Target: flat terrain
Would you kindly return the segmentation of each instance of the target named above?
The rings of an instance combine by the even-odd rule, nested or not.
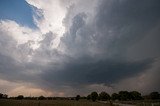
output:
[[[13,100],[10,99],[6,100],[0,100],[0,106],[156,106],[160,106],[160,102],[159,100],[157,101],[131,101],[127,103],[127,102],[125,103],[115,102],[111,105],[109,103],[105,102],[94,102],[86,100],[81,100],[77,101],[73,100]]]
[[[0,106],[111,106],[108,104],[93,102],[85,100],[76,101],[74,100],[0,100]]]

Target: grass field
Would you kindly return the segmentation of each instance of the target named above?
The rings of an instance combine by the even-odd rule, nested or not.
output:
[[[0,100],[0,106],[110,106],[112,105],[95,102],[88,101],[82,100],[78,101],[70,100]]]
[[[109,104],[101,102],[94,102],[86,100],[81,100],[77,101],[73,100],[14,100],[8,99],[6,100],[0,100],[0,106],[160,106],[160,102],[158,101],[154,102],[148,101],[139,102],[139,101],[131,103],[113,103],[114,105]]]

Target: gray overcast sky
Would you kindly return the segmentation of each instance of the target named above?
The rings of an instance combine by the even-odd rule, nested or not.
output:
[[[117,92],[120,90],[137,90],[145,94],[146,94],[152,91],[160,91],[159,75],[160,71],[160,0],[154,0],[86,0],[27,0],[18,4],[17,0],[13,1],[13,8],[7,4],[12,1],[2,0],[0,3],[5,6],[1,7],[5,11],[0,11],[1,18],[0,23],[0,92],[9,94],[11,96],[15,96],[21,94],[28,96],[31,94],[37,96],[41,95],[48,96],[73,96],[77,94],[86,95],[92,91],[105,91],[109,93]],[[14,9],[21,10],[20,12],[13,11]],[[27,12],[27,15],[22,15]]]

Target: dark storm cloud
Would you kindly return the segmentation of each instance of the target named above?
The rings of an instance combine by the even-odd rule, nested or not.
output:
[[[108,84],[108,85],[113,83],[118,82],[122,79],[128,78],[132,76],[139,75],[137,74],[144,72],[146,68],[147,69],[151,67],[152,60],[148,60],[132,62],[120,62],[109,60],[102,61],[91,63],[86,63],[85,60],[80,60],[79,58],[79,61],[76,61],[65,64],[65,66],[61,69],[57,70],[53,68],[49,70],[43,72],[46,72],[42,74],[42,78],[46,80],[46,82],[53,82],[54,84],[61,85],[66,85],[74,86],[92,84]]]
[[[148,33],[159,24],[160,14],[159,15],[160,4],[158,0],[151,1],[151,0],[144,1],[144,0],[140,1],[136,1],[132,0],[131,1],[121,0],[103,0],[97,8],[96,14],[92,23],[88,24],[87,23],[86,21],[89,16],[85,15],[88,13],[82,12],[84,13],[79,13],[75,16],[72,19],[72,24],[69,30],[66,34],[67,35],[62,38],[62,43],[67,47],[66,51],[71,51],[74,55],[74,53],[78,55],[91,55],[98,52],[99,53],[105,57],[125,58],[128,49],[133,45],[145,38]]]
[[[132,46],[143,40],[152,29],[159,24],[160,14],[159,12],[160,8],[160,2],[157,0],[147,0],[137,1],[133,0],[129,1],[125,0],[105,0],[100,3],[97,9],[95,17],[93,23],[87,24],[86,20],[88,16],[85,12],[79,13],[72,18],[72,24],[70,29],[62,39],[62,43],[67,47],[66,51],[70,54],[75,54],[71,56],[73,56],[73,60],[66,65],[64,65],[64,69],[54,71],[54,69],[49,69],[48,74],[42,75],[47,81],[51,80],[59,82],[69,84],[67,83],[74,84],[87,84],[102,83],[109,84],[114,83],[126,78],[135,76],[140,73],[145,73],[145,69],[146,70],[152,67],[151,65],[154,61],[155,56],[153,55],[151,60],[147,56],[141,61],[128,60],[127,55],[129,55],[127,50]],[[94,56],[95,49],[99,53]],[[93,53],[89,50],[93,48]],[[159,50],[155,50],[155,52],[159,52]],[[158,45],[152,45],[153,47]],[[133,50],[132,54],[135,52]]]
[[[126,55],[126,49],[140,41],[146,37],[147,33],[153,29],[158,23],[159,25],[160,13],[159,14],[160,6],[160,2],[157,0],[143,0],[139,1],[131,0],[130,1],[124,0],[104,0],[99,7],[96,18],[95,17],[96,22],[96,26],[98,31],[98,34],[96,39],[98,38],[99,45],[104,49],[105,47],[109,47],[110,51],[115,51],[113,54],[120,56],[121,55]],[[113,37],[113,38],[108,41],[108,37],[109,35]],[[108,46],[105,45],[107,44]]]
[[[35,76],[34,78],[33,75],[29,73],[29,72],[30,71],[26,72],[29,68],[26,64],[26,66],[23,64],[8,56],[7,56],[0,54],[0,78],[5,80],[19,82],[28,82],[33,81],[35,80]],[[31,65],[29,66],[33,68],[32,69],[36,67]]]
[[[4,55],[0,54],[0,61],[1,59],[0,64],[0,78],[7,80],[14,81],[20,81],[25,80],[23,81],[27,80],[26,75],[23,75],[23,71],[25,70],[23,66],[12,58]]]

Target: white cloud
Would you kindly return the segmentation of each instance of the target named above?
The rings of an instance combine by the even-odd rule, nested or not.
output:
[[[10,20],[4,20],[0,21],[0,30],[1,36],[0,49],[1,49],[0,53],[4,55],[8,56],[16,60],[17,61],[22,62],[29,61],[32,55],[33,55],[33,51],[37,49],[40,45],[39,43],[42,39],[42,33],[41,35],[40,31],[29,28],[25,26],[21,26],[15,22]]]
[[[65,27],[63,25],[63,23],[62,23],[67,11],[66,12],[66,7],[62,7],[59,0],[49,0],[45,1],[41,0],[27,0],[27,2],[31,5],[35,7],[33,8],[35,12],[34,17],[33,15],[36,24],[37,26],[40,30],[42,34],[45,34],[51,32],[56,35],[56,39],[55,37],[54,42],[53,48],[57,48],[58,45],[60,41],[60,37],[62,37],[65,31]],[[39,17],[40,15],[40,19]]]
[[[41,35],[40,37],[41,33],[37,30],[33,30],[25,26],[21,26],[15,22],[10,20],[3,20],[5,21],[1,21],[0,24],[0,30],[4,32],[8,35],[12,37],[16,40],[18,44],[23,44],[29,41],[35,41],[35,42],[40,40],[41,39]]]

